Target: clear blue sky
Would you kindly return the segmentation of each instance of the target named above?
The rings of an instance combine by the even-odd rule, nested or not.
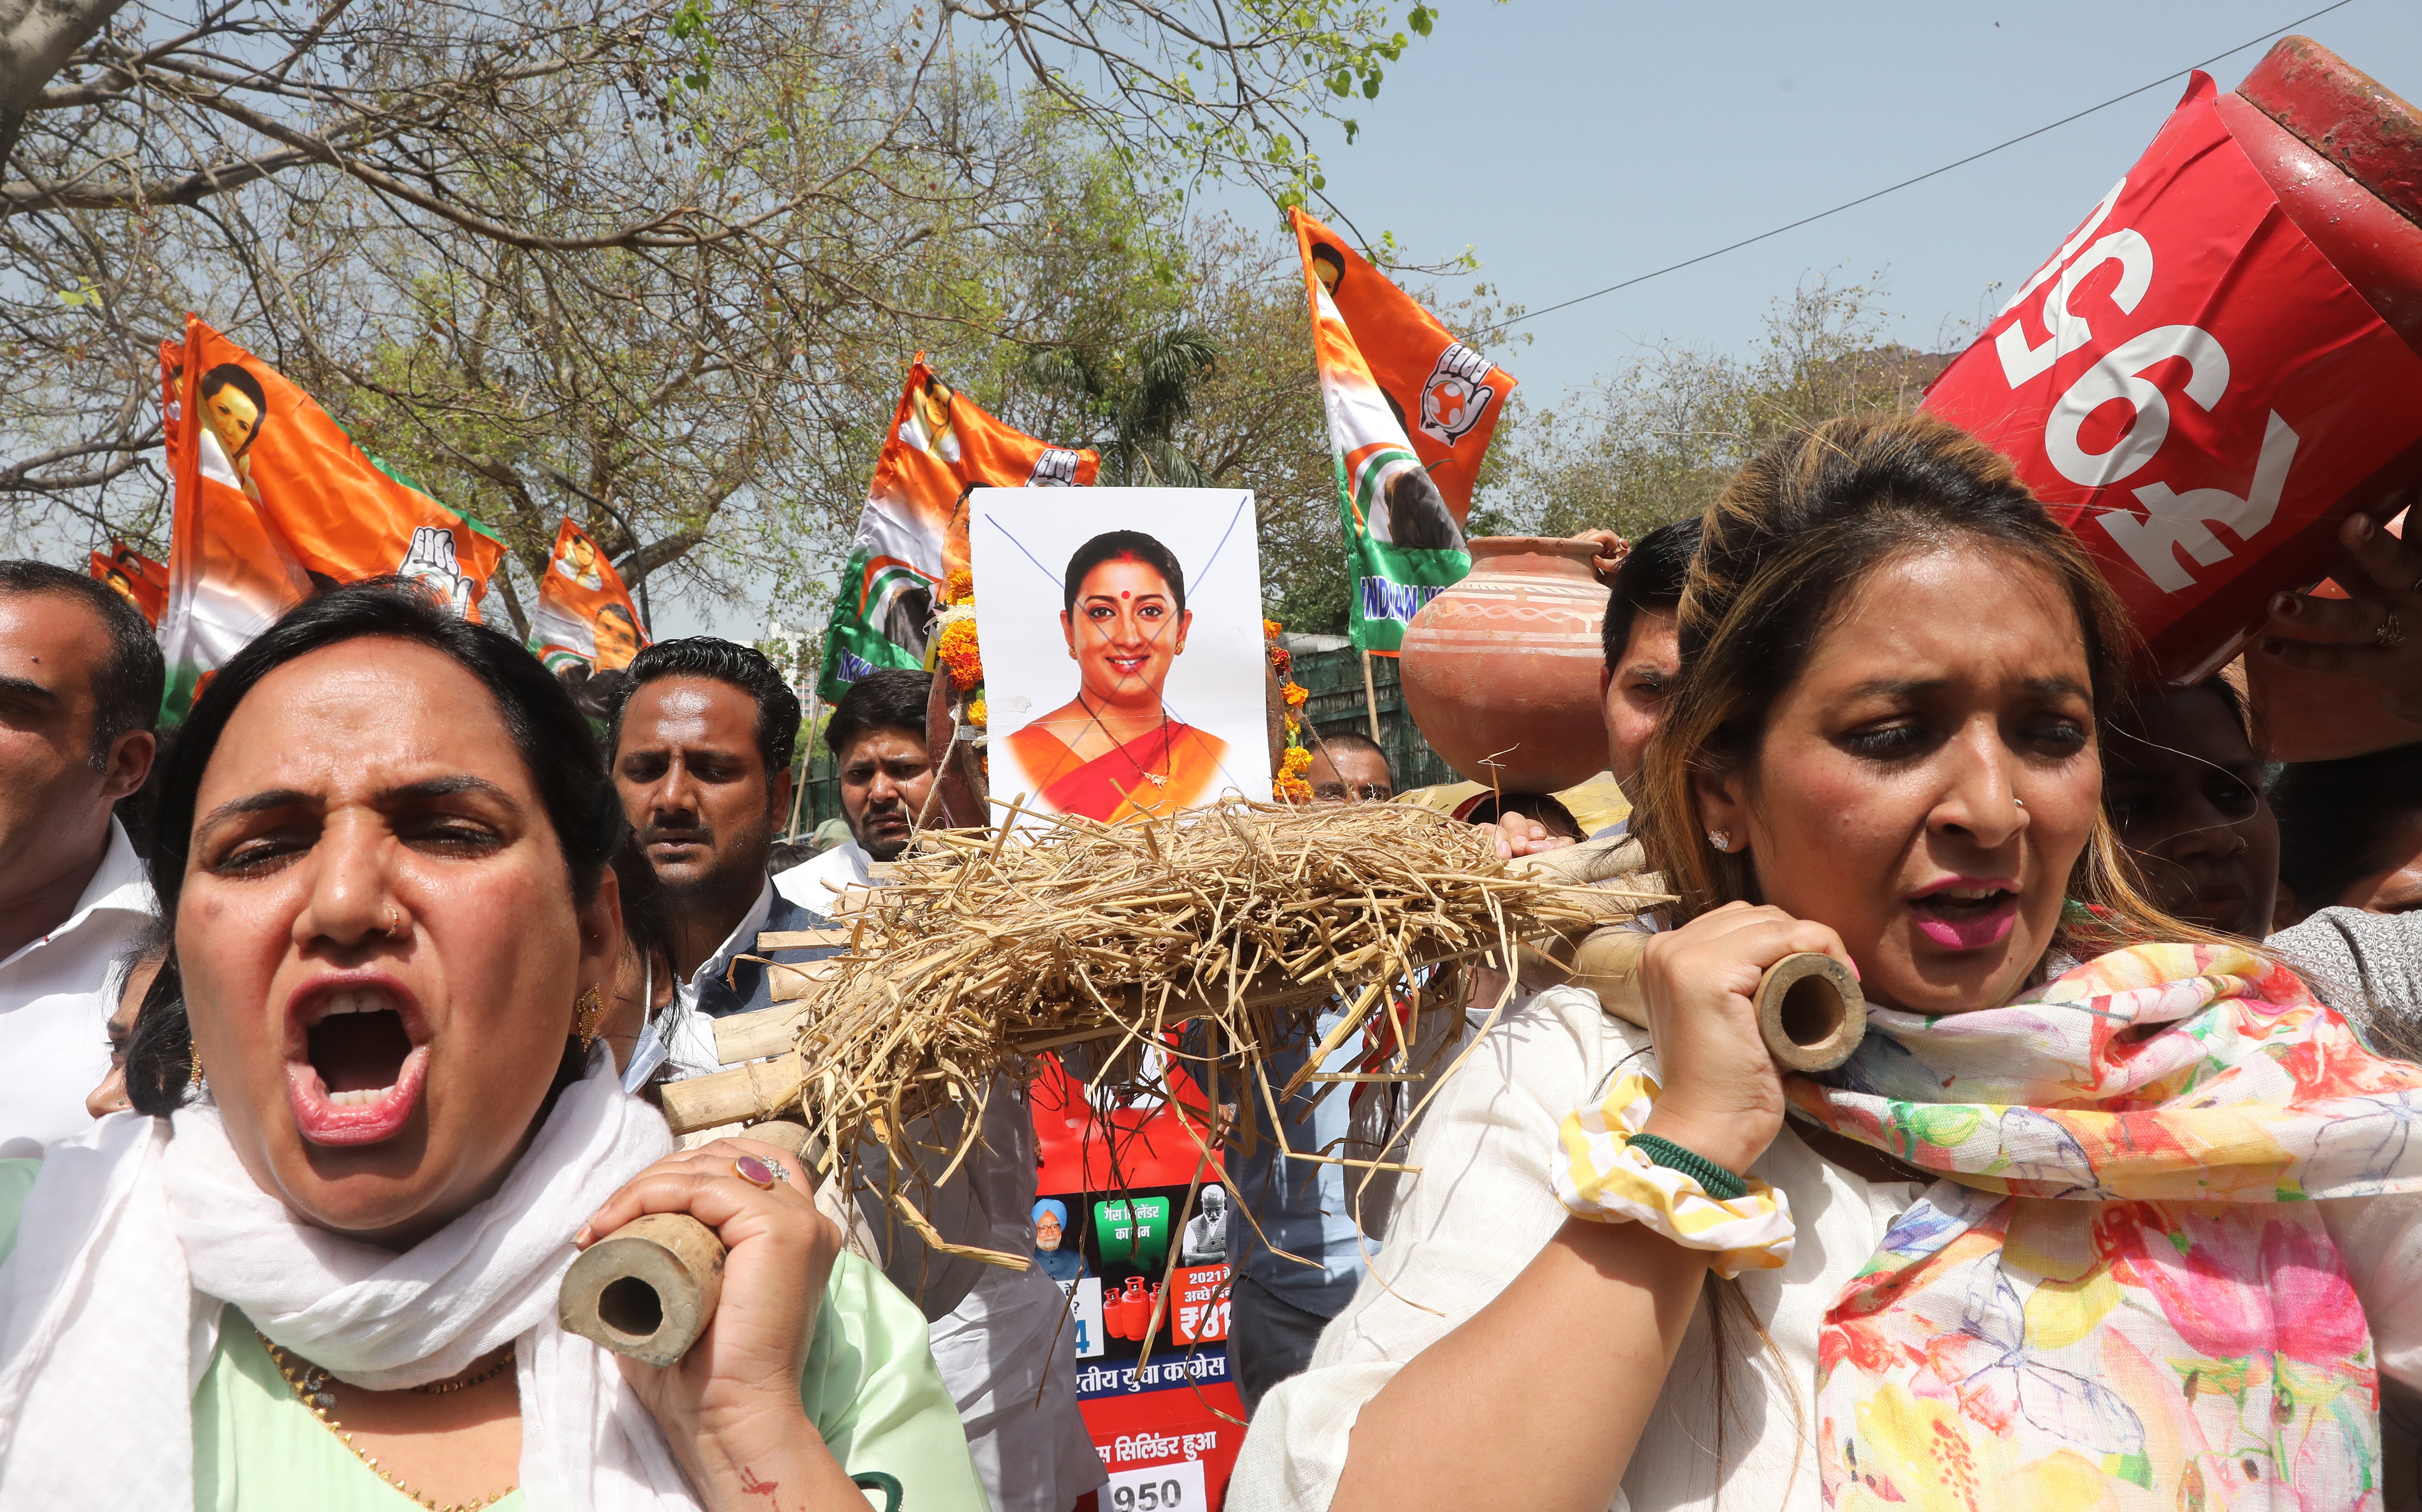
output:
[[[2329,0],[1999,3],[1634,3],[1630,0],[1447,0],[1433,36],[1413,45],[1361,112],[1360,140],[1323,148],[1330,194],[1366,237],[1392,230],[1412,260],[1439,260],[1470,247],[1501,294],[1536,309],[1822,211],[2035,129],[2309,15]],[[1522,324],[1532,342],[1491,341],[1490,352],[1547,404],[1661,339],[1740,351],[1755,338],[1768,305],[1812,270],[1841,269],[1855,281],[1882,271],[1902,339],[1930,345],[1947,321],[1974,321],[1990,284],[2015,289],[2139,154],[2185,87],[2172,83],[1946,175],[1757,245]],[[2410,99],[2422,99],[2422,5],[2413,0],[2352,0],[2305,30]],[[2231,88],[2265,50],[2255,46],[2211,66],[2221,87]],[[1243,214],[1252,207],[1225,194],[1217,200]]]
[[[2310,15],[2328,0],[2042,0],[2033,5],[1851,1],[1650,4],[1621,0],[1444,0],[1438,28],[1391,71],[1378,101],[1359,102],[1360,140],[1322,145],[1330,194],[1366,238],[1392,230],[1411,260],[1440,261],[1470,247],[1500,295],[1536,309],[1819,212],[2028,132]],[[1931,181],[1759,244],[1518,326],[1532,340],[1486,343],[1543,406],[1666,340],[1738,353],[1754,342],[1768,307],[1812,271],[1839,269],[1856,282],[1880,272],[1901,340],[1930,347],[1945,326],[1996,307],[2139,155],[2185,87],[2179,80]],[[2410,99],[2422,99],[2422,2],[2353,0],[2303,29]],[[763,607],[738,605],[701,616],[662,606],[668,634],[706,627],[745,636]],[[1267,203],[1235,190],[1213,189],[1202,203],[1268,226]],[[2264,51],[2253,46],[2211,65],[2222,88],[2232,87]]]

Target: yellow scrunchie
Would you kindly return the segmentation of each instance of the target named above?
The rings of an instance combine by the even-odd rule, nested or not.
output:
[[[1600,1221],[1638,1221],[1683,1247],[1718,1252],[1713,1268],[1728,1279],[1748,1268],[1782,1268],[1791,1255],[1796,1233],[1786,1194],[1745,1175],[1746,1192],[1736,1200],[1721,1201],[1708,1194],[1692,1175],[1654,1163],[1630,1146],[1631,1137],[1641,1131],[1661,1088],[1647,1074],[1628,1073],[1617,1079],[1600,1104],[1569,1113],[1559,1129],[1563,1157],[1551,1173],[1559,1200],[1576,1216]]]

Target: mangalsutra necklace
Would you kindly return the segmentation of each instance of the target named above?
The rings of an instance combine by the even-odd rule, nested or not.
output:
[[[1126,743],[1118,743],[1116,747],[1140,775],[1157,788],[1166,788],[1171,780],[1169,774],[1153,770],[1136,762],[1132,755],[1128,754]],[[1164,764],[1169,760],[1168,717],[1165,706],[1161,710],[1160,732],[1162,737],[1161,760]],[[1109,735],[1107,724],[1084,699],[1080,691],[1076,701],[1086,709],[1093,723],[1102,726],[1106,736]]]
[[[288,1353],[257,1329],[253,1330],[284,1379],[298,1398],[365,1466],[396,1490],[430,1512],[480,1512],[515,1492],[517,1483],[480,1501],[445,1504],[401,1483],[373,1457],[355,1446],[352,1436],[332,1414],[336,1402],[331,1373]],[[410,1389],[422,1394],[446,1394],[477,1386],[513,1367],[516,1349],[509,1346],[501,1358],[488,1367]]]

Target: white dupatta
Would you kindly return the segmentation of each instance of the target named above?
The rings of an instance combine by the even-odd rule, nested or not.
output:
[[[672,1147],[661,1116],[623,1092],[601,1047],[583,1079],[567,1088],[497,1193],[406,1252],[380,1250],[306,1224],[257,1187],[237,1160],[214,1108],[185,1108],[168,1124],[129,1112],[51,1146],[22,1214],[14,1252],[0,1269],[0,1512],[111,1504],[170,1509],[194,1505],[192,1395],[215,1350],[223,1303],[235,1305],[270,1339],[358,1388],[387,1391],[444,1378],[513,1340],[523,1425],[520,1488],[533,1509],[667,1512],[698,1506],[655,1423],[627,1387],[612,1356],[557,1325],[557,1289],[574,1254],[571,1236],[614,1190]],[[94,1453],[95,1425],[107,1425],[111,1451]]]

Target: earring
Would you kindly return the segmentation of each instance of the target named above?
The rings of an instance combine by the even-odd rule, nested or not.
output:
[[[584,1052],[592,1047],[599,1036],[599,1025],[605,1008],[600,989],[592,985],[585,991],[575,1002],[574,1034],[579,1038]]]
[[[1728,853],[1731,847],[1730,831],[1711,829],[1706,832],[1708,842],[1717,851]]]
[[[204,1073],[197,1045],[189,1039],[190,1074],[188,1083],[188,1089],[199,1089],[204,1083]]]

